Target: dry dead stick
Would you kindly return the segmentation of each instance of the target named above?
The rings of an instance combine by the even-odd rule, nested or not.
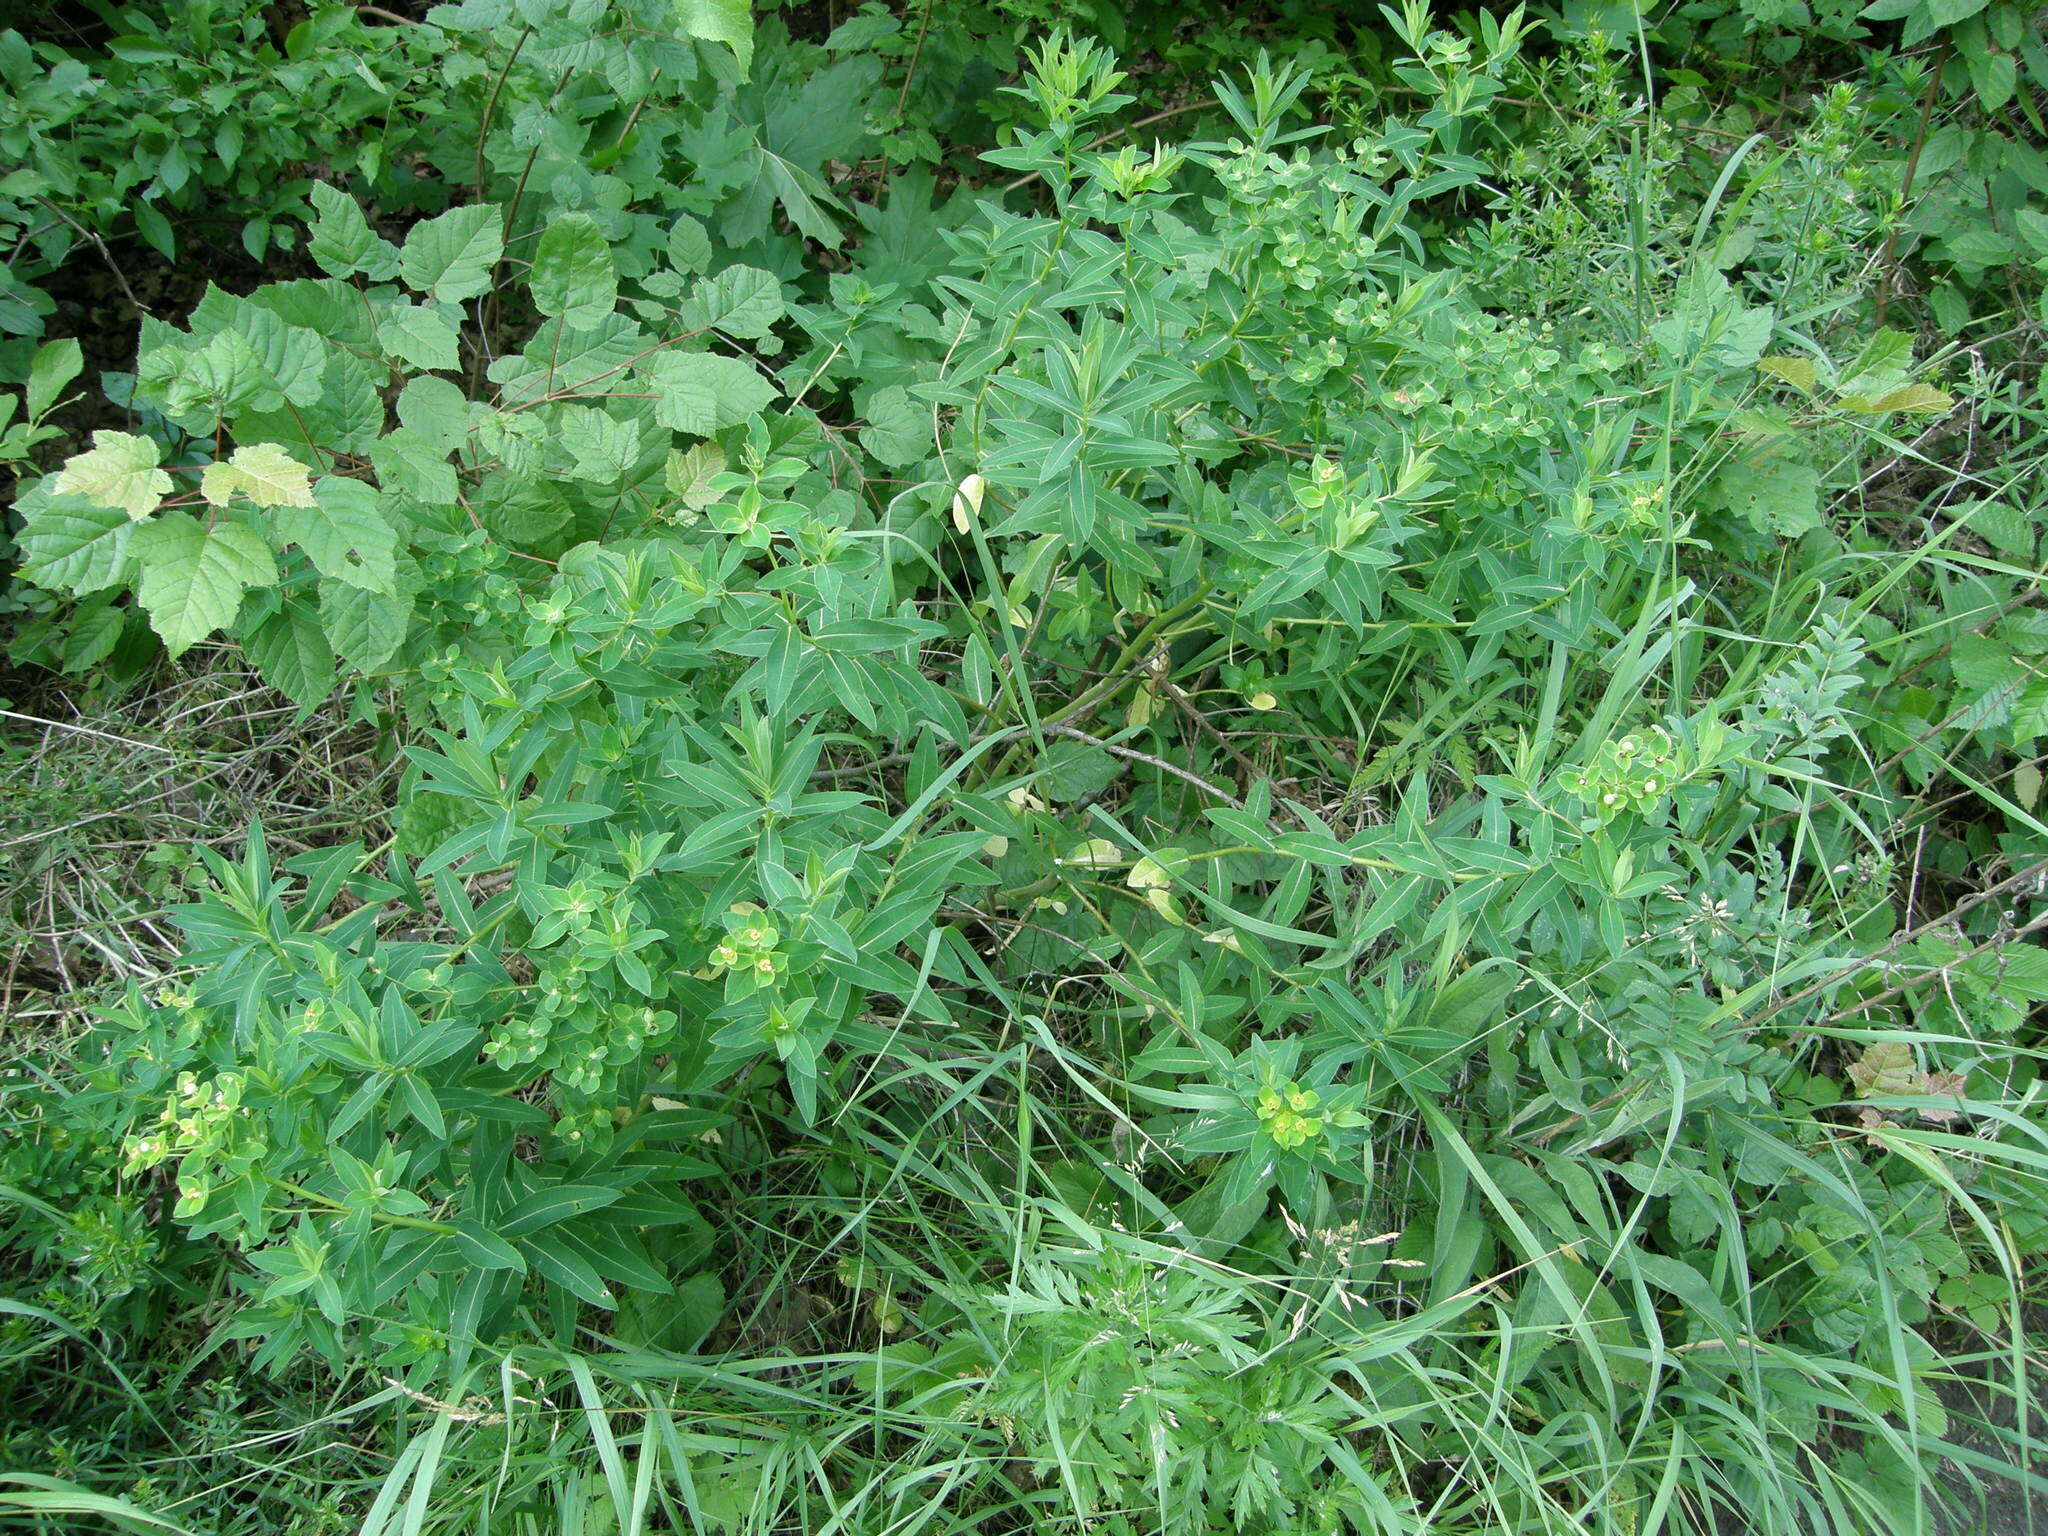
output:
[[[1045,733],[1074,739],[1132,761],[1144,763],[1181,779],[1221,799],[1234,808],[1242,809],[1243,801],[1196,774],[1161,757],[1116,744],[1065,725],[1045,725]]]
[[[1212,723],[1187,694],[1169,679],[1161,678],[1160,685],[1170,699],[1202,730],[1212,737],[1237,765],[1246,778],[1245,788],[1268,776],[1244,754]]]
[[[2043,859],[1965,900],[1948,912],[1901,933],[1858,963],[1855,968],[1821,980],[1772,1005],[1750,1022],[1752,1027],[1845,981],[1858,970],[1873,966],[1901,948],[1934,930],[1954,922],[1979,906],[2038,879],[2048,871],[2048,859]],[[1864,1003],[1829,1018],[1828,1022],[1871,1005],[1890,994],[1880,994]],[[2020,932],[2027,934],[2045,925],[2038,919]],[[1813,1025],[1804,1033],[1808,1034],[1822,1025]],[[2006,942],[1995,939],[1987,943]]]
[[[2009,934],[1996,936],[1918,975],[1901,982],[1886,990],[1838,1010],[1805,1031],[1807,1035],[1889,1001],[1945,973],[1947,969],[1994,948],[2017,942],[2036,932],[2048,927],[2048,914],[2044,914]]]

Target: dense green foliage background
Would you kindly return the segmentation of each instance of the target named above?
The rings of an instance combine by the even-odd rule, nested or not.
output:
[[[2048,222],[2041,18],[2014,0],[1751,0],[1477,10],[1043,0],[750,7],[742,0],[105,1],[0,13],[0,472],[11,473],[0,749],[5,1088],[0,1104],[0,1528],[218,1533],[1709,1533],[2015,1531],[2048,1491],[2038,1393],[2048,1186],[2042,1090],[2048,612],[2042,601]]]

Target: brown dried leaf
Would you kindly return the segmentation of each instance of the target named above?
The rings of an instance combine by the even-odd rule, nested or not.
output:
[[[1861,1058],[1847,1067],[1847,1075],[1862,1097],[1911,1095],[1922,1091],[1922,1078],[1916,1067],[1911,1048],[1902,1042],[1879,1042],[1868,1045]]]

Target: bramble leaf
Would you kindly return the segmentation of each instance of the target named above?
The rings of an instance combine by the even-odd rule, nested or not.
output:
[[[724,43],[731,47],[737,60],[741,77],[745,78],[750,71],[754,45],[754,25],[748,0],[672,0],[676,16],[686,35],[706,41]]]
[[[335,681],[334,654],[311,605],[300,598],[287,598],[276,611],[254,627],[243,639],[244,648],[266,682],[302,707],[320,702],[332,691]]]
[[[666,352],[656,356],[650,370],[657,392],[656,419],[662,426],[702,436],[743,421],[770,405],[780,393],[779,387],[744,360],[719,354]]]
[[[172,490],[172,477],[160,468],[160,451],[153,439],[114,430],[94,431],[92,448],[70,458],[50,479],[52,493],[83,497],[97,506],[122,509],[135,522],[149,518]]]
[[[931,408],[919,405],[902,386],[891,386],[876,391],[867,404],[868,423],[861,431],[861,443],[878,461],[892,468],[904,468],[922,461],[934,449],[934,423]],[[956,494],[955,524],[961,521]]]
[[[749,266],[734,266],[698,284],[690,298],[679,307],[679,321],[690,330],[715,329],[731,337],[756,340],[766,337],[785,312],[781,284],[769,273]]]
[[[15,507],[26,519],[17,539],[23,559],[23,574],[43,586],[82,595],[114,585],[126,567],[129,539],[137,525],[122,508],[97,506],[82,496],[46,497],[24,497]]]
[[[309,471],[279,445],[272,443],[256,443],[237,448],[228,460],[208,464],[201,477],[201,493],[214,506],[225,506],[239,493],[261,508],[303,508],[315,505]]]
[[[317,215],[308,239],[307,252],[324,273],[337,278],[360,274],[374,281],[387,280],[399,270],[399,249],[374,233],[357,201],[332,185],[315,181],[308,191]]]
[[[320,582],[319,620],[334,652],[358,672],[366,675],[380,669],[398,650],[405,640],[413,607],[413,596],[407,592],[391,593],[375,592],[334,579]]]
[[[279,533],[302,549],[322,576],[373,592],[392,593],[399,535],[379,509],[376,490],[360,480],[336,476],[322,476],[308,502],[281,509],[274,521]]]
[[[702,442],[685,451],[671,449],[665,465],[665,483],[669,492],[678,497],[688,510],[700,511],[717,501],[720,493],[711,486],[711,481],[726,468],[726,457],[722,449],[712,442]]]
[[[273,584],[278,576],[270,550],[253,527],[230,518],[220,518],[210,528],[183,514],[159,518],[137,529],[130,547],[142,574],[137,596],[173,658],[233,621],[248,587]]]
[[[439,301],[458,303],[481,295],[489,289],[491,272],[503,252],[502,213],[495,206],[477,205],[457,208],[419,224],[410,231],[400,253],[399,272],[406,285]]]
[[[568,213],[557,216],[544,232],[536,248],[530,283],[534,304],[544,316],[557,317],[570,329],[588,330],[614,311],[618,290],[617,274],[608,245],[596,222],[584,213]]]
[[[453,370],[459,363],[458,335],[455,328],[444,316],[429,305],[413,305],[400,301],[381,307],[376,315],[379,345],[386,354],[398,358],[414,370]]]

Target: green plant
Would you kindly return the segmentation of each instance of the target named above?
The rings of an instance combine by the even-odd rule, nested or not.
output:
[[[866,7],[812,43],[718,5],[676,12],[674,112],[605,45],[586,96],[565,17],[475,5],[441,18],[452,59],[504,59],[472,137],[440,150],[448,207],[399,230],[323,180],[304,249],[322,273],[207,294],[183,326],[145,322],[125,421],[56,457],[18,499],[24,577],[47,591],[17,653],[86,670],[142,616],[182,669],[246,661],[308,720],[354,720],[383,758],[391,837],[276,816],[158,876],[176,938],[100,999],[81,1038],[47,1042],[0,1162],[10,1258],[39,1284],[0,1340],[34,1403],[75,1403],[113,1377],[50,1363],[88,1338],[152,1359],[193,1341],[213,1406],[190,1438],[225,1459],[258,1402],[297,1441],[344,1397],[384,1462],[330,1446],[310,1490],[274,1470],[219,1528],[985,1531],[1907,1532],[1963,1501],[1942,1460],[2031,1491],[2031,1428],[1984,1452],[1963,1389],[2026,1392],[2024,1317],[2048,1234],[2037,1085],[2048,965],[2018,902],[2039,887],[2033,449],[2010,454],[1991,497],[1927,462],[1983,411],[2025,443],[2034,407],[1858,306],[1888,215],[1839,172],[1882,131],[1835,91],[1783,149],[1744,136],[1712,153],[1628,100],[1620,61],[1597,36],[1545,55],[1520,12],[1449,31],[1419,5],[1384,13],[1392,114],[1309,121],[1320,50],[1221,77],[1213,117],[1170,144],[1122,141],[1141,83],[1100,42],[1054,30],[990,116],[1009,201],[941,193],[924,167],[865,182],[830,146],[936,162],[915,127],[920,28]],[[131,1494],[156,1430],[141,1391],[112,1425],[64,1437],[60,1475]],[[211,1470],[149,1493],[166,1519],[210,1519]],[[1522,122],[1535,88],[1575,93],[1568,125]]]

